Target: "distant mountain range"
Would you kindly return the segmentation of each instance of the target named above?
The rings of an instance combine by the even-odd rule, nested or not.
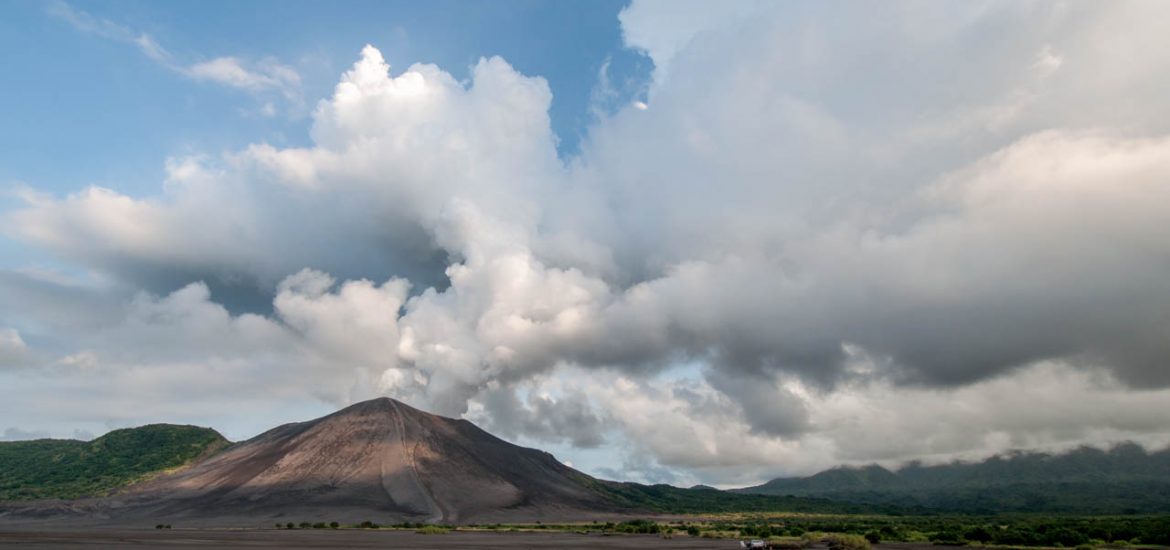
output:
[[[1113,514],[1170,512],[1170,449],[1150,453],[1135,443],[1124,443],[1107,450],[1084,447],[1065,453],[1014,452],[995,456],[980,462],[959,462],[928,466],[913,462],[892,471],[877,465],[861,467],[839,467],[807,477],[774,479],[762,485],[731,491],[741,494],[786,495],[823,498],[856,504],[889,505],[940,511],[972,513],[1027,512]]]
[[[161,424],[114,431],[93,441],[45,440],[0,443],[0,521],[78,521],[138,523],[163,519],[211,525],[271,525],[271,521],[496,522],[585,519],[659,513],[693,514],[725,512],[883,513],[887,514],[1029,512],[1111,514],[1170,512],[1170,451],[1148,452],[1134,443],[1106,450],[1083,448],[1060,455],[1025,452],[1005,454],[980,462],[925,466],[916,462],[892,471],[878,466],[836,468],[809,477],[776,479],[760,486],[724,492],[701,484],[688,489],[600,480],[569,467],[543,451],[516,446],[495,437],[467,421],[428,414],[387,397],[359,403],[319,419],[279,426],[244,442],[230,443],[212,429]]]

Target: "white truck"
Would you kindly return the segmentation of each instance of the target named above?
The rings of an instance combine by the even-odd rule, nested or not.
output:
[[[741,548],[750,549],[768,549],[772,548],[771,544],[763,540],[755,539],[748,541],[740,541]]]

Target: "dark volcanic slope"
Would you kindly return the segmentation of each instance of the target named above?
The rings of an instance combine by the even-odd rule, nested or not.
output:
[[[612,507],[596,492],[588,488],[591,478],[558,462],[548,453],[516,446],[495,437],[464,420],[456,420],[428,414],[391,399],[383,398],[357,404],[317,420],[280,426],[184,470],[137,486],[117,499],[123,511],[151,517],[229,517],[297,519],[299,513],[348,520],[457,521],[556,516]]]

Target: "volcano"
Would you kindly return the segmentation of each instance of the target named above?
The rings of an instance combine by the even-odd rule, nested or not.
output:
[[[110,512],[144,517],[267,518],[330,517],[342,521],[359,521],[373,518],[380,521],[456,522],[575,517],[614,509],[596,488],[600,482],[559,462],[549,453],[508,443],[466,421],[428,414],[388,397],[362,402],[316,420],[279,426],[183,469],[134,486],[112,499]]]

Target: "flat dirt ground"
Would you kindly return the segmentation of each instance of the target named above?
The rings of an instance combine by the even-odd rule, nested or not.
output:
[[[50,549],[85,548],[175,549],[184,548],[250,549],[259,548],[369,548],[446,549],[456,548],[569,550],[578,549],[739,549],[738,541],[679,536],[668,540],[654,535],[613,535],[558,533],[454,532],[436,535],[423,535],[408,531],[320,530],[209,530],[196,529],[146,530],[94,529],[89,530],[35,531],[0,531],[0,547]]]

